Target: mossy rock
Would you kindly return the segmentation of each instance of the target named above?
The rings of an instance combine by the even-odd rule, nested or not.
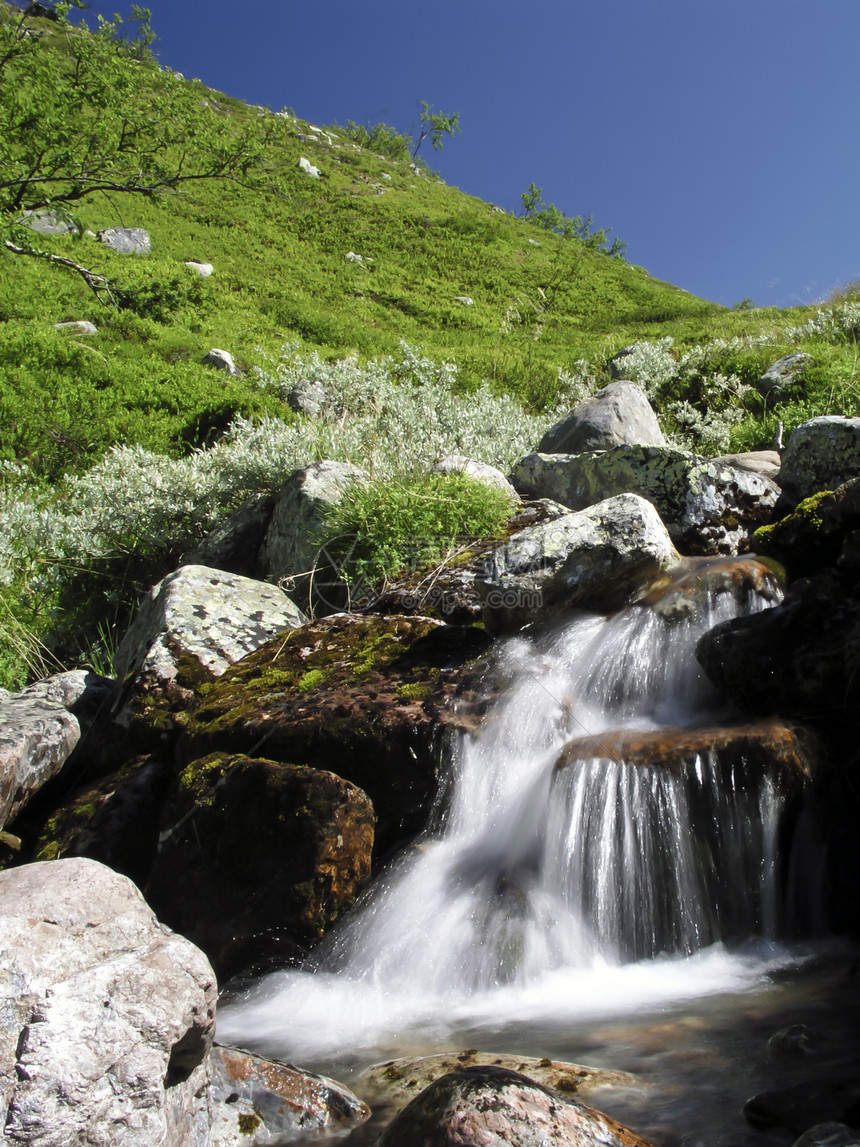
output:
[[[210,686],[188,717],[180,748],[181,759],[187,762],[216,750],[253,754],[264,752],[268,758],[328,769],[360,786],[371,798],[378,818],[377,847],[382,855],[421,831],[438,786],[437,775],[445,729],[468,725],[479,702],[473,688],[492,640],[477,627],[446,626],[426,617],[337,615],[283,634],[235,665]]]
[[[801,501],[791,513],[777,522],[760,528],[753,535],[752,544],[755,551],[774,556],[783,563],[792,577],[809,576],[837,563],[847,537],[860,527],[860,477],[844,484],[834,491],[821,491]]]
[[[161,920],[197,943],[208,955],[221,978],[268,959],[284,960],[303,952],[324,934],[343,909],[351,904],[370,872],[374,815],[370,800],[358,787],[326,771],[238,755],[214,753],[185,767],[171,791],[162,813],[159,850],[145,894]]]

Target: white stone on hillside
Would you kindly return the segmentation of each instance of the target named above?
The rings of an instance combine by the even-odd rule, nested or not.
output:
[[[211,276],[214,271],[214,267],[210,262],[186,261],[185,266],[192,270],[200,276],[205,277]]]
[[[320,174],[320,170],[304,157],[300,157],[298,163],[300,168],[307,174],[313,178],[319,178]]]
[[[202,363],[223,371],[232,377],[241,374],[236,366],[231,354],[227,351],[217,348],[212,348],[203,358]]]

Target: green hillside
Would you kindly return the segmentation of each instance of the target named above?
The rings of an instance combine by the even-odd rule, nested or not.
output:
[[[780,421],[787,430],[816,413],[857,411],[856,334],[860,308],[848,298],[820,310],[726,310],[650,277],[645,270],[448,187],[391,141],[388,159],[354,141],[367,136],[347,128],[318,129],[291,113],[253,107],[161,68],[146,46],[146,32],[107,24],[95,33],[1,4],[0,15],[0,455],[4,470],[0,563],[7,612],[47,637],[57,632],[57,602],[83,567],[113,583],[122,558],[123,600],[251,491],[276,485],[294,465],[338,451],[361,463],[378,447],[375,472],[385,479],[426,466],[434,449],[461,447],[503,465],[564,407],[608,382],[607,360],[622,347],[644,343],[627,368],[649,392],[669,435],[706,453],[768,445]],[[283,402],[290,382],[313,375],[342,390],[336,421],[311,431]],[[762,394],[754,384],[770,361],[799,348],[812,355],[798,386]],[[90,234],[114,227],[146,228],[152,254],[137,257],[111,251]],[[447,429],[410,452],[401,439],[388,440],[392,421],[424,423],[450,407]],[[405,386],[411,413],[378,410],[372,420],[367,390]],[[22,221],[27,210],[50,210],[74,226],[68,235],[40,235]],[[230,351],[241,373],[229,378],[201,361],[213,346]],[[54,323],[94,322],[96,336],[56,330]],[[104,491],[119,479],[109,525]],[[212,263],[214,274],[202,279],[187,261]],[[451,147],[469,147],[467,124]],[[76,600],[94,592],[75,582]]]

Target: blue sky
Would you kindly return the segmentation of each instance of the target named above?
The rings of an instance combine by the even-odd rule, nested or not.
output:
[[[416,128],[422,98],[446,112],[459,111],[462,134],[426,157],[449,184],[513,211],[520,208],[520,195],[533,180],[567,215],[588,214],[628,243],[627,258],[656,276],[726,306],[748,297],[761,306],[813,302],[860,275],[860,68],[860,0],[595,0],[548,0],[535,8],[508,0],[362,0],[259,0],[239,7],[233,0],[149,0],[160,62],[248,102],[292,110],[316,124],[384,121],[408,132]],[[93,0],[91,11],[128,13],[131,4]]]

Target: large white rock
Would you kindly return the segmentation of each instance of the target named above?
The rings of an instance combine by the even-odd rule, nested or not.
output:
[[[0,873],[0,1115],[9,1141],[41,1147],[201,1147],[208,1142],[207,1057],[212,1041],[217,989],[214,974],[203,953],[159,923],[130,880],[91,860],[76,858],[28,865]]]
[[[777,480],[789,496],[798,501],[824,490],[832,490],[860,474],[860,417],[822,416],[801,424],[791,435]]]
[[[666,445],[665,440],[654,412],[642,388],[630,381],[622,380],[614,382],[577,404],[568,414],[545,433],[538,446],[538,452],[573,454],[594,450],[603,450],[623,444]]]
[[[151,253],[151,241],[148,232],[141,228],[110,228],[98,232],[97,237],[101,243],[118,252],[126,254],[147,255]]]
[[[37,790],[60,770],[80,738],[79,722],[58,700],[36,693],[9,694],[4,691],[0,695],[0,829],[13,819]]]
[[[493,552],[475,581],[487,627],[494,632],[512,631],[555,610],[575,607],[608,611],[621,607],[656,574],[681,560],[653,504],[631,493],[605,500],[583,511],[568,514],[518,532]]]
[[[114,662],[118,678],[133,678],[167,688],[178,678],[182,659],[192,658],[206,674],[217,678],[231,665],[263,644],[278,633],[305,624],[306,618],[300,609],[275,585],[200,565],[188,565],[179,568],[152,588],[120,645]]]

